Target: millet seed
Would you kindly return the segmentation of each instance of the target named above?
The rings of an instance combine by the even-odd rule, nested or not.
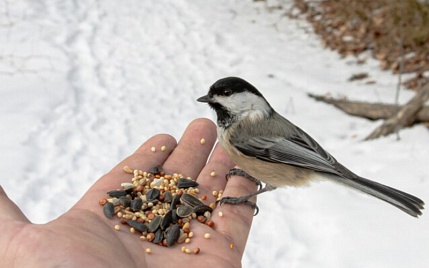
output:
[[[213,209],[215,209],[217,205],[215,205],[217,204],[213,202],[209,204],[209,207]]]
[[[106,198],[100,198],[99,200],[99,204],[102,205],[104,205],[108,202]]]
[[[129,174],[133,174],[135,172],[128,166],[124,166],[123,169],[123,171]]]
[[[189,229],[190,228],[190,224],[191,223],[187,222],[183,224],[182,229]]]
[[[207,225],[212,228],[214,228],[214,224],[215,225],[213,221],[209,220],[207,222],[206,220],[206,225]]]

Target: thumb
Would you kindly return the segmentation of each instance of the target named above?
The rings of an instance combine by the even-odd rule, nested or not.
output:
[[[15,203],[10,199],[9,198],[2,187],[0,185],[0,221],[19,221],[27,223],[29,223],[29,221],[27,218]]]

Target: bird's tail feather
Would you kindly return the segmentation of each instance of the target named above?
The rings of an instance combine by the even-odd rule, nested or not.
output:
[[[346,185],[366,193],[382,200],[393,205],[398,208],[402,210],[412,216],[417,217],[422,215],[422,209],[424,209],[424,202],[420,199],[412,195],[382,184],[360,177],[356,177],[352,179],[347,179],[340,177],[329,177],[335,181]]]

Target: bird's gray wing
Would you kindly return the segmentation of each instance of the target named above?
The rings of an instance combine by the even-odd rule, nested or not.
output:
[[[344,175],[337,167],[337,165],[341,165],[328,153],[316,143],[313,139],[307,140],[300,138],[300,136],[294,136],[289,139],[278,137],[273,138],[259,137],[252,138],[244,142],[242,141],[234,144],[239,151],[245,155],[251,157],[255,157],[261,160],[276,163],[282,163],[305,168],[321,172],[334,174],[342,177]],[[308,135],[303,138],[307,138]]]
[[[267,162],[287,164],[337,176],[329,176],[335,181],[359,190],[376,197],[395,206],[409,214],[416,217],[422,214],[421,210],[424,208],[424,202],[420,199],[407,193],[398,190],[358,176],[339,163],[312,138],[298,127],[290,128],[289,137],[276,137],[268,138],[263,136],[259,136],[247,140],[241,139],[235,139],[233,143],[240,152],[249,157],[253,157]]]

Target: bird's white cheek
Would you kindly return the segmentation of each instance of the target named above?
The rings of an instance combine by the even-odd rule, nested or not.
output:
[[[245,118],[253,122],[265,119],[266,115],[264,111],[260,110],[251,110],[243,114],[243,118]]]

